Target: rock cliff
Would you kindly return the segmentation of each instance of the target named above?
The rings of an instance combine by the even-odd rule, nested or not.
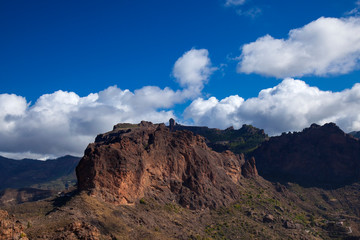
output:
[[[206,144],[204,138],[189,131],[171,131],[163,124],[154,124],[144,121],[137,125],[127,124],[117,124],[112,131],[97,136],[95,143],[89,144],[76,170],[79,190],[88,192],[92,195],[114,204],[133,204],[139,201],[144,197],[149,197],[161,202],[177,202],[183,206],[193,209],[212,208],[225,205],[239,197],[237,185],[242,176],[242,166],[248,178],[257,175],[255,164],[253,160],[245,165],[244,155],[236,155],[228,150],[220,153],[211,150]]]
[[[360,144],[359,140],[345,133],[333,123],[329,123],[322,126],[314,124],[300,132],[290,133],[271,138],[254,151],[253,155],[256,159],[258,171],[261,176],[272,181],[295,182],[305,186],[312,186],[333,187],[348,184],[360,180]]]

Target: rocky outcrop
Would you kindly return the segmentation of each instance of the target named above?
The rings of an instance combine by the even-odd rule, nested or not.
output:
[[[196,135],[189,131],[171,131],[163,124],[153,124],[149,122],[142,122],[136,125],[128,124],[120,124],[115,126],[113,131],[97,136],[95,142],[89,145],[76,170],[79,190],[85,191],[106,201],[117,204],[134,204],[144,197],[148,197],[161,202],[177,202],[183,206],[193,209],[222,206],[236,199],[239,195],[237,184],[241,177],[242,166],[245,162],[243,155],[236,155],[228,150],[221,153],[213,151],[206,145],[204,137]],[[251,161],[243,168],[247,176],[256,175],[255,163]]]
[[[55,236],[50,237],[55,240],[76,240],[80,239],[93,240],[100,240],[100,231],[94,226],[84,222],[74,222],[64,227],[59,229],[55,231]]]
[[[255,158],[253,157],[246,161],[245,163],[242,167],[242,175],[247,178],[257,177],[258,176],[258,172],[255,163]]]
[[[301,132],[297,132],[285,134],[276,137],[272,137],[269,141],[265,142],[257,149],[253,153],[257,163],[257,168],[261,176],[273,181],[286,182],[296,182],[305,186],[312,186],[331,187],[343,185],[360,180],[360,143],[358,139],[346,134],[332,122],[321,126],[314,124]]]
[[[0,239],[15,240],[28,240],[27,236],[26,235],[23,231],[24,229],[22,225],[19,221],[15,220],[13,216],[9,216],[8,212],[1,210],[0,211]]]

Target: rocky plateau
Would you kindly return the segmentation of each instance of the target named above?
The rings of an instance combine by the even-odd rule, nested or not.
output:
[[[89,145],[84,155],[76,169],[78,180],[78,187],[80,191],[87,191],[91,194],[108,202],[118,204],[133,204],[144,197],[151,197],[164,203],[175,202],[190,209],[209,208],[215,208],[227,205],[239,197],[237,186],[242,177],[257,177],[257,172],[254,160],[246,161],[243,154],[237,155],[229,151],[225,151],[221,153],[215,152],[206,145],[204,137],[185,130],[181,131],[172,131],[163,124],[153,124],[149,122],[141,122],[140,124],[127,127],[121,124],[114,127],[113,131],[96,136],[95,143]]]

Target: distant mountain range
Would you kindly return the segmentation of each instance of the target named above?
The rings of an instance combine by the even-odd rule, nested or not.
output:
[[[0,191],[9,188],[36,188],[46,190],[53,190],[60,191],[76,184],[75,168],[80,160],[80,157],[66,156],[55,159],[44,161],[30,159],[16,160],[3,157],[0,156]]]
[[[359,139],[360,139],[360,131],[352,131],[354,132],[350,132],[349,135],[351,135]]]

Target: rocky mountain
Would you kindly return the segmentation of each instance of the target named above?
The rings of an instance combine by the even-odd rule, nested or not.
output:
[[[265,142],[257,149],[253,153],[257,163],[257,167],[260,175],[267,179],[272,181],[289,182],[295,182],[305,186],[318,186],[331,188],[338,186],[343,186],[360,180],[360,144],[359,140],[345,133],[333,123],[329,123],[322,126],[314,124],[300,132],[289,133],[285,133],[280,136],[270,138],[270,140]]]
[[[49,190],[62,190],[69,186],[73,186],[76,182],[75,168],[81,158],[70,156],[66,156],[51,160],[44,161],[28,159],[16,160],[5,158],[0,156],[0,190],[8,188],[39,188]]]
[[[222,130],[214,128],[203,127],[193,126],[186,126],[176,123],[174,119],[170,119],[169,123],[169,127],[171,131],[182,130],[187,130],[192,132],[197,135],[200,135],[204,137],[208,146],[214,150],[220,152],[228,150],[238,154],[242,153],[247,154],[254,150],[263,142],[268,139],[268,135],[264,131],[264,130],[253,127],[253,126],[244,124],[241,128],[236,130],[232,127]]]
[[[243,155],[236,155],[229,151],[220,153],[213,151],[206,145],[204,137],[196,135],[189,131],[171,131],[163,124],[154,124],[144,121],[139,124],[130,126],[121,124],[114,127],[113,131],[98,135],[94,143],[88,146],[83,157],[76,169],[78,180],[78,187],[80,191],[87,191],[105,201],[117,204],[133,204],[143,198],[154,198],[164,203],[175,202],[190,209],[213,208],[226,205],[239,197],[237,185],[243,176],[250,177],[257,175],[254,159],[250,162],[246,162]]]

